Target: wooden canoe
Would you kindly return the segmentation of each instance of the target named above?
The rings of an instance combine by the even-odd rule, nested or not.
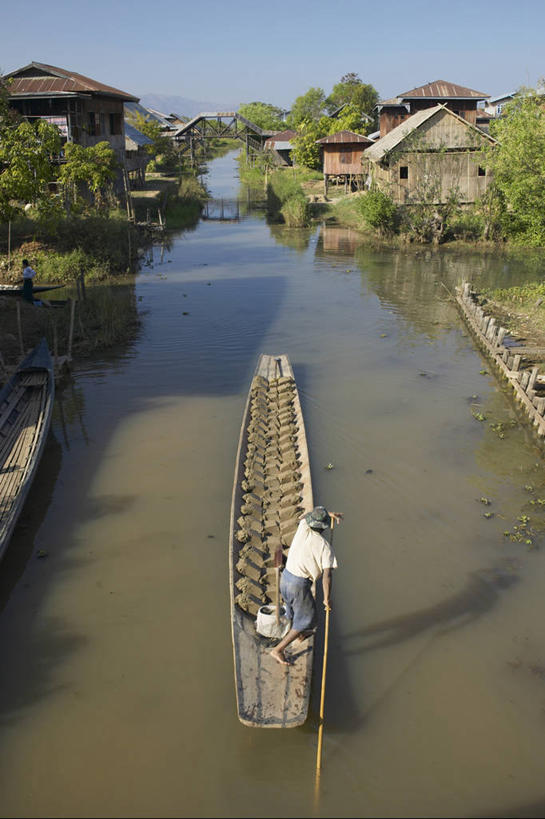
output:
[[[236,460],[230,524],[230,593],[235,682],[238,716],[244,726],[282,728],[300,726],[306,721],[308,711],[314,646],[314,637],[292,643],[285,653],[292,660],[289,666],[278,664],[269,653],[275,642],[256,633],[256,617],[259,607],[276,601],[275,553],[280,546],[286,555],[301,516],[313,507],[311,476],[304,424],[299,397],[292,369],[287,356],[261,355],[250,388],[244,412]]]
[[[22,286],[18,285],[12,285],[0,284],[0,295],[21,295],[22,297],[24,291]],[[60,289],[66,286],[65,284],[52,284],[50,285],[38,285],[33,287],[33,293],[40,293],[56,289]]]
[[[0,560],[4,554],[28,493],[44,448],[51,419],[54,397],[54,381],[53,364],[46,341],[42,339],[35,349],[27,356],[0,392]]]

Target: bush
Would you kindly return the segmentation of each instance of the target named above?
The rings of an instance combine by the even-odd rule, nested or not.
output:
[[[373,189],[361,196],[359,200],[359,210],[365,221],[370,227],[376,230],[383,235],[390,234],[394,232],[396,228],[398,215],[398,211],[397,207],[391,198],[385,193],[377,189]]]
[[[308,201],[304,195],[296,194],[287,199],[280,211],[287,226],[292,227],[303,227],[309,224],[309,212]]]
[[[301,227],[308,224],[309,216],[308,201],[297,178],[290,172],[278,171],[272,174],[267,189],[267,206],[269,214],[274,218],[280,216],[290,227]]]
[[[466,209],[455,215],[448,223],[448,233],[455,239],[459,239],[467,241],[475,241],[479,239],[483,236],[484,228],[484,220],[481,214],[472,209]]]

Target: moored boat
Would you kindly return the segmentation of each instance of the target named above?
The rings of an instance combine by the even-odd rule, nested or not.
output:
[[[254,727],[295,727],[304,724],[308,712],[314,645],[314,637],[291,644],[290,665],[280,665],[269,653],[276,641],[256,632],[257,612],[272,610],[279,604],[278,582],[278,567],[287,552],[301,516],[313,507],[310,466],[302,410],[292,368],[287,356],[261,355],[250,388],[244,412],[236,461],[230,524],[230,583],[235,682],[238,716],[243,724]]]
[[[18,295],[22,296],[24,291],[22,286],[18,285],[14,285],[0,284],[0,295]],[[67,285],[61,284],[52,284],[50,285],[38,285],[33,287],[33,293],[40,293],[56,289],[61,289]]]
[[[54,379],[53,364],[46,341],[42,340],[24,360],[0,392],[0,560],[4,554],[28,493],[45,445],[51,419],[54,397]]]

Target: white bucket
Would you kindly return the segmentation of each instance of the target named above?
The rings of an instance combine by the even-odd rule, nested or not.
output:
[[[286,616],[286,609],[281,605],[280,612],[279,622],[277,622],[275,605],[266,605],[261,607],[258,611],[256,619],[256,631],[263,636],[276,639],[280,639],[286,635],[290,628],[291,623],[290,619]]]

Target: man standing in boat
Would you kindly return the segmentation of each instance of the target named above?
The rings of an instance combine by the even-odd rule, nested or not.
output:
[[[22,273],[23,283],[23,298],[30,303],[34,303],[33,290],[33,280],[36,275],[36,271],[30,266],[27,259],[23,259],[22,264],[23,269]]]
[[[333,549],[322,533],[331,525],[332,520],[337,524],[341,522],[343,515],[339,513],[330,513],[322,506],[317,506],[301,520],[289,550],[286,565],[282,573],[280,589],[285,605],[287,618],[291,619],[291,629],[278,645],[271,650],[271,656],[279,663],[289,665],[285,652],[286,647],[298,638],[303,639],[313,630],[316,617],[316,605],[311,586],[322,576],[323,598],[324,607],[330,611],[330,599],[332,583],[332,572],[338,565]]]

